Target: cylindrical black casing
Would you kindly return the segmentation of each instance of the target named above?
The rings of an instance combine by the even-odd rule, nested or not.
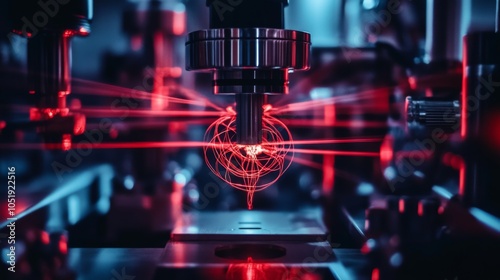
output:
[[[427,8],[426,45],[425,49],[428,62],[435,63],[439,63],[447,61],[460,61],[460,50],[461,28],[463,1],[447,0],[427,0]]]
[[[491,118],[500,111],[500,34],[492,32],[472,33],[464,37],[464,78],[463,83],[461,135],[467,145],[464,175],[461,188],[464,201],[467,205],[480,208],[494,214],[500,214],[500,206],[498,202],[500,198],[500,175],[498,168],[500,160],[485,145],[492,136],[496,128],[492,127]]]
[[[29,87],[31,94],[35,94],[37,101],[38,108],[66,108],[66,102],[65,96],[71,92],[71,77],[70,38],[57,33],[47,32],[42,32],[28,40],[28,59],[29,81]]]
[[[284,9],[288,4],[288,0],[207,0],[207,5],[210,10],[210,28],[254,28],[258,27],[263,28],[271,28],[284,29]]]
[[[254,145],[262,143],[262,130],[264,95],[262,94],[235,94],[236,104],[236,110],[237,114],[236,119],[237,139],[237,143],[244,145]]]
[[[14,30],[19,33],[25,36],[38,34],[41,30],[73,31],[76,33],[88,33],[90,29],[90,22],[93,16],[92,4],[92,0],[47,0],[43,1],[33,0],[9,0],[9,8]],[[85,30],[85,32],[80,31]]]

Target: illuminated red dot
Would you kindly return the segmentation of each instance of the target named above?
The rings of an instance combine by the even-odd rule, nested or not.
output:
[[[424,209],[423,204],[424,203],[420,202],[418,204],[418,214],[419,216],[423,216],[424,214]]]
[[[49,244],[50,240],[49,234],[47,232],[43,231],[41,233],[41,242],[44,244]]]
[[[398,204],[399,208],[399,212],[402,213],[405,211],[405,201],[402,199],[400,199]]]
[[[374,268],[372,271],[371,280],[379,280],[380,278],[380,270],[378,268]]]
[[[409,77],[408,80],[409,84],[411,89],[415,90],[417,87],[416,78],[414,77]]]
[[[67,244],[66,237],[63,236],[60,240],[58,246],[59,247],[59,251],[63,254],[67,254],[68,250],[68,246]]]

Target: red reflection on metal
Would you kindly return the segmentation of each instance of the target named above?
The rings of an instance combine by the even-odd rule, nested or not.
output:
[[[255,262],[251,257],[247,257],[247,262],[239,263],[234,263],[229,266],[225,278],[227,280],[269,280],[280,279],[284,280],[293,279],[305,279],[303,278],[294,278],[290,277],[292,273],[282,264],[277,264],[263,263]]]
[[[89,30],[83,27],[80,27],[79,32],[80,35],[85,36],[89,34],[90,33]]]
[[[285,158],[289,153],[293,153],[293,146],[291,133],[285,125],[277,119],[270,116],[266,111],[263,117],[263,132],[262,143],[259,145],[242,145],[235,142],[236,134],[236,114],[232,108],[228,108],[226,114],[214,122],[207,130],[205,137],[210,146],[204,147],[205,156],[205,160],[208,166],[214,174],[231,186],[237,189],[247,192],[247,201],[248,209],[252,209],[253,205],[253,197],[255,192],[263,190],[276,182],[288,168],[291,162],[286,163]],[[287,144],[282,144],[285,140],[289,140]],[[280,133],[281,129],[285,133]]]
[[[308,280],[320,280],[324,277],[311,271],[315,269],[304,267],[297,267],[287,268],[284,264],[276,263],[262,263],[256,262],[249,256],[246,263],[234,263],[229,266],[224,278],[222,279],[231,280],[273,280],[277,279],[284,280],[293,280],[297,279]]]
[[[465,140],[468,128],[467,120],[469,115],[468,109],[467,111],[468,105],[468,97],[470,97],[466,94],[467,92],[467,75],[463,74],[462,77],[462,84],[461,105],[461,138]],[[462,69],[465,71],[467,68],[468,63],[467,58],[467,48],[468,48],[467,44],[463,44],[463,56]]]
[[[69,112],[69,108],[46,108],[42,109],[36,108],[30,108],[29,115],[30,113],[30,119],[31,121],[35,121],[48,120],[53,118],[56,116],[68,116]]]

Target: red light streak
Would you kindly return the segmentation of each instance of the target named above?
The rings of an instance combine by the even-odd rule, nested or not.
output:
[[[225,111],[221,107],[214,104],[208,98],[193,90],[184,87],[178,84],[173,84],[168,86],[164,86],[163,89],[171,91],[175,91],[179,94],[185,95],[188,99],[177,98],[166,96],[161,93],[153,93],[135,88],[133,89],[81,79],[73,78],[72,80],[76,83],[73,94],[84,95],[92,95],[112,97],[123,98],[130,98],[146,100],[150,100],[152,97],[165,99],[169,102],[183,104],[202,106],[206,106],[219,111]],[[174,68],[168,70],[177,75],[180,69]]]
[[[219,145],[209,144],[205,142],[185,141],[180,141],[176,142],[138,142],[94,143],[91,144],[87,143],[73,143],[71,148],[76,149],[88,149],[90,145],[91,149],[141,149],[164,148],[192,148],[212,146],[213,147],[224,148],[224,145]],[[44,144],[40,143],[13,143],[9,144],[0,144],[0,148],[5,149],[42,149],[55,150],[61,148],[61,144],[54,144],[48,143]]]
[[[298,157],[297,156],[291,157],[287,155],[286,158],[289,160],[302,165],[315,169],[322,170],[322,165],[311,160],[306,159]]]
[[[351,139],[329,139],[307,140],[301,140],[287,141],[272,143],[267,144],[270,145],[281,145],[285,144],[302,145],[314,145],[333,144],[354,143],[376,143],[380,142],[383,138],[353,138]]]
[[[378,157],[379,153],[375,152],[371,152],[349,151],[327,150],[300,149],[293,149],[294,153],[310,154],[317,155],[325,155],[346,156],[350,156],[369,157]]]
[[[309,110],[319,107],[335,104],[338,106],[338,103],[355,102],[358,107],[361,101],[365,101],[369,102],[370,106],[377,109],[384,108],[388,109],[388,95],[389,91],[386,89],[377,89],[363,92],[333,97],[294,103],[289,104],[281,107],[274,108],[272,111],[273,114],[281,114],[287,112],[293,112]],[[374,102],[375,99],[378,102]]]
[[[246,146],[235,143],[236,131],[235,123],[236,121],[236,115],[232,108],[228,108],[226,115],[221,117],[212,124],[207,130],[205,137],[212,146],[204,148],[206,164],[214,174],[231,186],[237,189],[247,192],[247,203],[248,209],[252,209],[253,205],[253,197],[255,192],[263,190],[275,183],[288,168],[292,162],[285,163],[285,158],[289,153],[293,155],[293,147],[291,134],[287,127],[280,121],[266,114],[263,117],[263,136],[261,145],[252,145]],[[279,144],[284,142],[288,139],[288,144]],[[285,133],[280,133],[281,128]]]
[[[221,112],[209,111],[163,111],[141,110],[114,109],[104,108],[84,108],[86,109],[75,110],[72,112],[77,113],[81,113],[93,118],[114,117],[150,117],[154,116],[159,117],[217,117],[221,116]]]
[[[310,126],[319,127],[337,127],[360,128],[380,128],[388,126],[386,122],[368,121],[360,120],[340,121],[336,121],[332,124],[322,121],[319,122],[315,120],[285,120],[283,121],[287,126],[306,127],[312,127]]]

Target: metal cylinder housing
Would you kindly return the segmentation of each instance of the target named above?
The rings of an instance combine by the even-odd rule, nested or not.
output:
[[[282,94],[288,92],[288,73],[291,72],[309,69],[309,56],[311,44],[309,33],[291,30],[264,28],[227,28],[225,29],[215,29],[203,30],[190,33],[186,45],[187,60],[186,65],[186,70],[214,70],[214,93],[221,94],[253,93],[272,94]]]

